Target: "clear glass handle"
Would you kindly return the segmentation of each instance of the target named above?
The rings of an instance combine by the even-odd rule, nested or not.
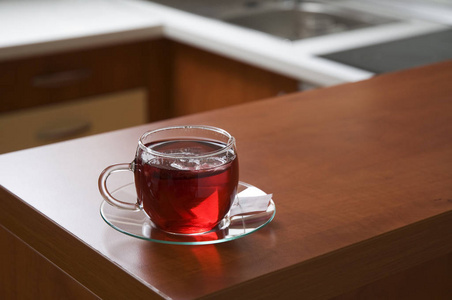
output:
[[[133,171],[133,164],[123,163],[119,164],[112,165],[103,170],[99,177],[98,182],[98,187],[101,194],[106,201],[112,205],[116,206],[120,208],[131,210],[140,210],[138,203],[134,203],[126,202],[114,198],[108,190],[107,185],[107,180],[110,175],[116,172],[125,171]]]

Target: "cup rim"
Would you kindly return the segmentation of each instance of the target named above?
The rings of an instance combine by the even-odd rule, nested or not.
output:
[[[234,147],[235,143],[235,139],[230,133],[223,129],[217,127],[205,125],[182,125],[178,126],[170,126],[148,131],[143,134],[139,139],[138,144],[141,149],[155,156],[163,157],[168,158],[202,158],[214,156],[228,151]],[[149,135],[168,130],[174,130],[176,129],[200,129],[213,131],[222,134],[228,138],[227,143],[221,149],[199,155],[189,155],[169,153],[163,153],[152,149],[146,146],[143,140],[149,136]]]

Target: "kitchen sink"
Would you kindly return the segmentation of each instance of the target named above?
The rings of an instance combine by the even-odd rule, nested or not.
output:
[[[338,6],[332,1],[310,1],[284,0],[256,0],[240,1],[236,0],[224,1],[216,1],[194,0],[190,1],[182,0],[157,0],[156,2],[193,13],[208,17],[239,26],[269,34],[280,38],[294,41],[307,38],[342,32],[389,23],[397,20],[364,12],[358,12],[350,8]]]
[[[348,9],[335,7],[330,4],[315,2],[296,2],[298,1],[282,2],[272,4],[273,6],[250,12],[241,15],[223,18],[223,20],[230,23],[271,34],[283,38],[291,40],[296,40],[324,35],[334,33],[342,32],[389,22],[389,19],[378,17],[371,15],[355,14]]]

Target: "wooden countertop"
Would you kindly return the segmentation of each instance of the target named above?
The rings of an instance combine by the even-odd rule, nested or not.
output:
[[[204,297],[225,299],[286,298],[327,298],[337,296],[439,257],[452,253],[452,78],[452,61],[437,65],[377,77],[366,81],[291,95],[180,118],[52,145],[0,155],[0,180],[1,184],[0,223],[6,228],[94,293],[103,298],[135,297],[187,299]],[[146,130],[174,124],[208,124],[226,129],[236,137],[240,156],[240,179],[273,194],[276,205],[276,218],[264,228],[246,237],[222,244],[203,246],[181,246],[152,243],[121,234],[108,226],[98,214],[102,199],[97,189],[97,177],[104,167],[113,163],[128,162],[133,159],[137,139]]]

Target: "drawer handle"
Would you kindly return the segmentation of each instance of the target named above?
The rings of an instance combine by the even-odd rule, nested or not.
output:
[[[39,88],[57,88],[67,86],[89,78],[91,75],[91,71],[87,69],[77,69],[75,70],[71,70],[54,73],[35,76],[32,80],[32,86]]]
[[[53,140],[66,139],[87,132],[91,127],[91,122],[83,120],[78,120],[68,123],[64,123],[44,128],[37,132],[37,138],[41,140]]]

